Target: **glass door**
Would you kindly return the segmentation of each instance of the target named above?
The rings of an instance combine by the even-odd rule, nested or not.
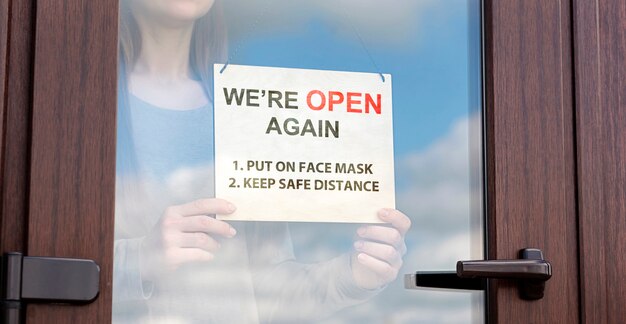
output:
[[[113,292],[113,323],[284,323],[305,322],[328,323],[451,323],[484,321],[484,296],[482,292],[445,292],[405,289],[403,275],[419,270],[452,270],[457,260],[483,259],[483,127],[481,33],[481,9],[479,0],[437,1],[397,1],[392,4],[373,1],[174,1],[120,0],[116,205]],[[295,69],[324,73],[325,82],[343,83],[335,73],[363,73],[390,87],[393,100],[393,121],[386,127],[393,139],[392,160],[395,206],[380,205],[374,225],[356,221],[334,221],[332,214],[323,221],[229,221],[229,216],[248,201],[234,202],[218,195],[217,142],[246,148],[247,143],[218,137],[217,128],[225,127],[215,114],[221,89],[214,86],[222,74],[236,73],[240,66],[281,68],[278,73]],[[259,200],[259,207],[293,205],[311,208],[304,189],[294,189],[297,197],[267,200],[263,187],[248,189],[248,199]],[[337,152],[330,144],[309,162],[338,161]],[[356,208],[367,202],[362,197],[340,202],[341,208]],[[330,93],[339,110],[348,98]],[[265,147],[279,155],[294,147]],[[259,160],[251,152],[233,163]],[[278,124],[286,132],[294,125]],[[297,88],[299,79],[286,80]]]

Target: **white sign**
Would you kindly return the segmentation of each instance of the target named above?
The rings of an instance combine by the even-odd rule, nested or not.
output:
[[[383,81],[380,74],[230,65],[221,74],[222,64],[214,67],[214,97],[216,197],[228,200],[237,206],[236,213],[219,218],[231,220],[330,222],[379,223],[377,211],[382,208],[395,208],[391,76],[386,74]]]

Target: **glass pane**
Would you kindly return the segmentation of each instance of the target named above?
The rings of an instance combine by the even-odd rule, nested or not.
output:
[[[399,0],[392,3],[372,0],[264,1],[240,0],[121,0],[117,167],[113,302],[114,323],[484,323],[483,292],[412,290],[404,288],[403,275],[426,270],[453,270],[457,260],[483,259],[483,205],[481,31],[479,0]],[[411,219],[407,233],[398,224],[370,224],[295,222],[261,222],[217,220],[213,214],[228,214],[229,205],[214,196],[213,63],[390,74],[393,78],[393,127],[395,172],[396,220]],[[392,270],[384,273],[356,257],[364,253],[373,255],[376,263]],[[368,235],[360,236],[357,231],[366,227]]]

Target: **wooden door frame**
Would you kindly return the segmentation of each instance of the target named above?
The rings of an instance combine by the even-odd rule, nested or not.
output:
[[[553,275],[546,285],[545,297],[537,301],[526,301],[519,298],[515,283],[508,281],[493,281],[490,287],[488,302],[490,323],[578,323],[578,283],[575,163],[570,5],[568,1],[554,1],[484,0],[485,46],[485,76],[487,144],[487,203],[488,259],[516,259],[519,250],[528,247],[540,248],[553,268]]]
[[[578,189],[580,252],[581,321],[585,323],[620,323],[626,319],[626,280],[623,273],[626,268],[626,104],[622,98],[626,92],[626,3],[622,1],[576,1],[573,9],[574,21],[576,112],[577,138]]]
[[[554,277],[547,283],[545,299],[533,302],[521,301],[512,283],[498,282],[491,286],[488,304],[491,321],[503,323],[542,322],[611,322],[625,314],[623,309],[615,309],[615,305],[626,304],[623,291],[606,284],[618,273],[605,263],[607,257],[615,257],[623,269],[625,261],[616,243],[601,239],[602,230],[617,237],[626,230],[619,217],[626,212],[614,193],[623,193],[624,174],[618,166],[625,164],[624,124],[614,123],[626,119],[615,96],[604,101],[595,91],[615,85],[613,79],[595,77],[611,75],[615,55],[624,55],[624,48],[608,46],[613,42],[618,44],[623,34],[615,33],[605,40],[596,36],[605,31],[598,12],[611,17],[615,25],[624,26],[624,5],[614,12],[609,5],[620,6],[619,0],[606,1],[604,8],[593,2],[528,0],[484,0],[485,87],[487,146],[487,189],[488,257],[494,259],[515,258],[518,250],[525,247],[540,247],[554,267]],[[33,305],[28,308],[28,323],[61,322],[81,322],[110,323],[114,202],[115,126],[118,0],[87,1],[83,0],[9,0],[0,5],[0,44],[6,47],[0,52],[2,109],[1,191],[0,247],[3,251],[20,250],[32,255],[79,257],[97,260],[102,269],[100,298],[91,305],[77,307]],[[611,163],[594,159],[612,149]],[[579,232],[581,240],[581,263],[578,258]],[[617,175],[616,181],[606,178],[608,174]],[[593,309],[598,304],[607,306],[599,310]]]
[[[30,173],[30,154],[33,70],[34,17],[34,0],[17,1],[16,0],[3,1],[0,7],[0,38],[2,50],[0,50],[0,78],[2,78],[0,92],[0,115],[2,122],[0,126],[0,138],[1,144],[0,161],[0,251],[26,251],[26,236],[29,205],[28,200],[28,192]]]
[[[28,221],[25,253],[32,256],[49,256],[93,259],[101,266],[100,295],[94,303],[81,306],[62,306],[46,304],[32,304],[27,306],[27,323],[111,323],[115,164],[116,126],[118,0],[36,0],[35,5],[35,29],[32,96],[32,127],[30,151],[30,173],[28,203]],[[21,0],[13,0],[13,5]]]

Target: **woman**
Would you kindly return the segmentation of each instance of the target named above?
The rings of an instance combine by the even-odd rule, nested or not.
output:
[[[381,209],[379,217],[392,226],[364,226],[357,230],[354,250],[330,260],[313,264],[303,264],[295,261],[289,232],[286,223],[227,222],[215,219],[212,214],[228,215],[237,208],[229,202],[213,197],[212,150],[212,64],[225,62],[225,35],[219,2],[211,0],[122,0],[120,20],[120,69],[116,225],[114,288],[114,321],[119,322],[250,323],[311,321],[328,316],[339,309],[366,301],[396,278],[405,252],[404,235],[410,226],[409,218],[395,209]]]

